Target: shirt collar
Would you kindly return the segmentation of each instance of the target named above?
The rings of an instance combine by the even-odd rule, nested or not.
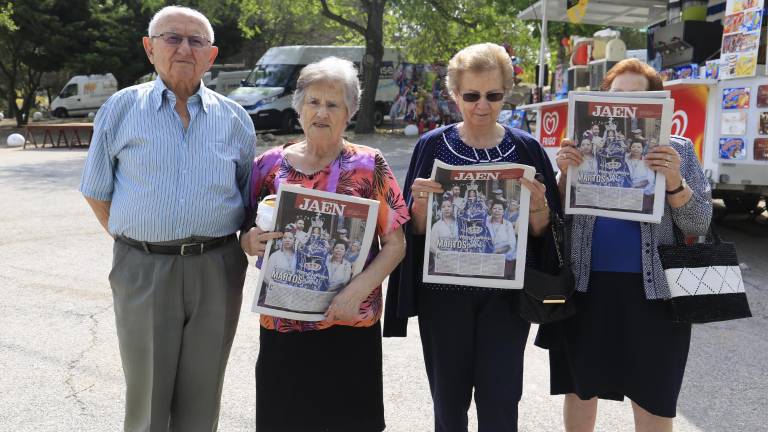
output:
[[[167,93],[173,93],[165,84],[159,76],[155,80],[151,96],[153,105],[156,110],[160,109],[162,105],[164,97],[167,97]],[[189,98],[193,103],[199,100],[202,106],[203,111],[207,113],[212,103],[212,95],[210,94],[211,90],[207,89],[201,79],[200,85],[197,92]]]

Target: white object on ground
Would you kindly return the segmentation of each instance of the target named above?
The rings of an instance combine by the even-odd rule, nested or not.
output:
[[[404,134],[407,136],[414,136],[418,135],[418,128],[416,125],[410,124],[411,125],[407,125],[404,129]]]
[[[24,137],[20,134],[16,133],[9,135],[7,139],[7,144],[10,146],[22,146],[25,142],[26,141]]]

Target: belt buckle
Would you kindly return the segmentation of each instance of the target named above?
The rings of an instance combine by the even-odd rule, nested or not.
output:
[[[188,243],[186,244],[182,244],[181,247],[180,255],[183,256],[200,255],[203,253],[204,245],[203,243]],[[191,252],[187,253],[187,248],[189,248],[196,247],[199,246],[199,250],[192,250]]]

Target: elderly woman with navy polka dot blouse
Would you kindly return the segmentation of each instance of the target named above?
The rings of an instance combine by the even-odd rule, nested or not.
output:
[[[551,164],[539,143],[527,133],[503,126],[497,122],[505,94],[513,84],[512,63],[503,47],[487,43],[467,47],[455,55],[448,64],[446,84],[463,117],[463,122],[439,128],[423,135],[416,145],[403,189],[410,208],[411,220],[406,226],[408,250],[406,258],[390,278],[384,336],[404,336],[406,317],[418,315],[426,369],[434,404],[435,428],[437,432],[468,431],[468,412],[474,389],[479,431],[517,431],[518,401],[522,393],[523,354],[530,326],[516,311],[519,291],[424,283],[421,278],[429,193],[445,193],[440,184],[429,179],[435,159],[451,165],[470,165],[492,163],[519,163],[535,166],[539,180],[521,180],[522,185],[530,190],[529,251],[545,238],[550,238],[550,208],[559,213],[560,205],[558,190]]]

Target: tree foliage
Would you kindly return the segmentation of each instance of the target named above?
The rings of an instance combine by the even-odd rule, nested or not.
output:
[[[511,45],[516,55],[526,62],[535,62],[537,54],[537,41],[533,36],[534,25],[517,19],[517,10],[513,2],[493,0],[437,0],[414,2],[407,0],[396,0],[396,7],[393,11],[396,26],[392,33],[392,43],[404,48],[409,61],[418,62],[446,61],[462,48],[472,44],[487,42]]]
[[[0,88],[6,97],[10,116],[16,117],[18,126],[26,123],[29,112],[34,103],[43,73],[60,69],[74,56],[78,56],[85,52],[88,42],[85,35],[90,13],[87,0],[41,0],[34,2],[15,2],[10,9],[11,2],[0,0],[0,9],[10,11],[9,16],[13,25],[0,27]],[[16,100],[19,95],[23,103],[18,107]]]

